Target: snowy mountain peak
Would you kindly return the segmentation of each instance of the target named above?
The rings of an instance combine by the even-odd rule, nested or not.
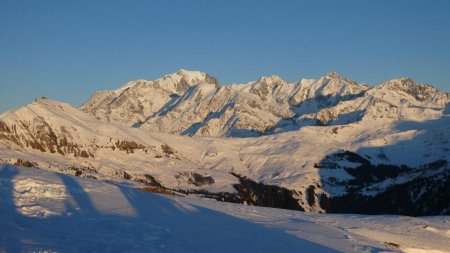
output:
[[[326,75],[321,77],[317,80],[303,80],[297,84],[299,85],[294,94],[290,99],[292,105],[298,105],[304,101],[316,99],[323,100],[329,100],[320,102],[322,104],[324,103],[329,105],[337,103],[340,98],[347,98],[359,94],[368,89],[367,85],[359,84],[349,79],[341,77],[335,72],[331,72]],[[316,105],[320,107],[323,105]],[[327,99],[331,97],[331,100]]]
[[[333,71],[332,72],[328,72],[326,75],[326,77],[333,78],[340,78],[340,76],[337,72]]]
[[[361,85],[356,82],[348,78],[346,78],[340,75],[336,72],[330,72],[323,76],[317,81],[322,80],[321,82],[326,84],[343,85]]]
[[[163,89],[169,92],[177,93],[181,93],[187,90],[188,87],[195,85],[203,81],[209,82],[218,85],[220,85],[216,78],[204,72],[196,71],[191,71],[183,69],[177,70],[177,72],[165,75],[162,77],[153,81],[146,80],[142,79],[131,81],[126,83],[118,89],[113,92],[119,95],[130,88],[143,89],[147,86],[152,86]]]
[[[179,80],[183,78],[184,78],[188,81],[194,82],[197,80],[201,80],[205,78],[206,73],[198,71],[192,71],[181,69],[177,71],[177,72],[163,76],[161,79],[166,79],[171,78],[174,80]]]
[[[392,79],[387,81],[381,84],[380,87],[383,87],[393,89],[398,88],[407,89],[418,85],[412,79],[408,77],[400,77],[402,78]]]
[[[206,82],[214,85],[216,89],[220,88],[220,85],[216,78],[206,73],[198,71],[190,71],[182,69],[174,73],[166,75],[154,81],[142,80],[130,81],[120,88],[113,91],[102,91],[94,93],[88,101],[79,108],[86,112],[88,112],[103,120],[116,122],[124,125],[131,126],[144,121],[151,115],[156,113],[163,109],[163,106],[174,101],[175,98],[181,96],[185,93],[192,87],[200,83]]]
[[[260,77],[260,79],[252,84],[250,91],[250,93],[256,94],[264,100],[268,100],[267,96],[269,95],[273,95],[276,89],[277,90],[281,89],[281,87],[287,84],[282,78],[276,75],[273,75],[269,76],[264,76]]]
[[[152,85],[159,88],[163,89],[169,92],[176,93],[180,95],[184,92],[190,87],[199,83],[203,81],[214,83],[219,85],[217,79],[204,72],[196,71],[190,71],[182,69],[174,73],[166,75],[154,81],[152,81]]]
[[[205,75],[203,74],[207,74],[204,72],[192,70],[180,69],[179,70],[172,74],[172,75],[175,74],[187,76],[195,76],[199,77]]]
[[[358,85],[356,82],[350,79],[343,77],[336,72],[330,72],[318,79],[323,83],[327,83],[326,84],[330,83],[342,85],[348,84],[353,85]]]
[[[376,87],[381,90],[385,90],[387,89],[393,92],[405,94],[414,97],[418,101],[423,102],[427,100],[433,101],[449,99],[450,98],[450,94],[440,91],[436,88],[428,84],[417,84],[410,78],[406,77],[402,77],[402,78],[390,80]]]
[[[215,84],[219,86],[221,86],[220,85],[217,79],[207,73],[199,71],[193,71],[182,69],[181,69],[176,72],[168,75],[166,75],[160,79],[159,79],[155,81],[160,81],[170,79],[174,81],[175,83],[177,82],[181,82],[185,81],[189,86],[195,85],[203,81]]]
[[[283,84],[287,84],[286,83],[280,76],[276,75],[271,75],[269,76],[264,76],[260,77],[256,83],[271,84],[279,85]]]

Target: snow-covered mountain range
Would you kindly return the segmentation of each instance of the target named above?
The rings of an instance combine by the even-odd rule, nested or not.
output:
[[[449,214],[450,156],[450,94],[440,91],[429,85],[419,85],[407,78],[391,80],[376,86],[362,85],[331,72],[317,80],[303,79],[294,83],[287,83],[277,76],[263,77],[253,82],[223,86],[213,77],[203,72],[181,70],[154,81],[139,80],[129,82],[117,90],[96,92],[79,110],[67,104],[45,99],[39,99],[21,108],[0,115],[0,162],[52,170],[89,178],[129,183],[141,187],[147,186],[170,192],[200,194],[220,200],[317,212],[398,213],[411,215],[434,214]]]
[[[129,82],[117,90],[97,92],[80,109],[106,121],[149,130],[182,135],[247,137],[287,131],[306,125],[324,125],[353,123],[364,119],[423,120],[440,115],[450,100],[450,95],[440,91],[429,85],[418,85],[408,78],[404,78],[388,81],[377,86],[372,87],[344,78],[333,72],[316,80],[305,79],[289,84],[277,76],[266,76],[250,83],[221,86],[216,79],[205,73],[194,71],[181,70],[154,81],[140,80]]]

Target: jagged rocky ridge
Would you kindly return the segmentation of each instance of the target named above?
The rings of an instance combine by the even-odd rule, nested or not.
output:
[[[155,114],[159,123],[148,117],[132,127],[126,121],[127,115],[122,116],[112,109],[107,119],[100,108],[95,116],[63,103],[42,99],[21,108],[0,115],[0,162],[13,163],[23,166],[54,170],[79,176],[134,184],[138,187],[153,187],[155,191],[188,194],[194,193],[220,200],[316,212],[394,213],[412,215],[447,214],[449,204],[447,191],[450,151],[450,127],[448,95],[428,85],[417,85],[408,79],[393,80],[376,87],[360,85],[331,73],[318,81],[302,80],[304,87],[283,83],[278,77],[262,78],[257,82],[229,87],[230,93],[237,89],[233,104],[228,107],[238,119],[251,119],[251,113],[263,115],[287,104],[291,117],[261,131],[248,128],[237,128],[237,121],[228,121],[217,134],[221,136],[242,136],[267,135],[256,138],[194,138],[149,131],[146,127],[158,127],[158,131],[166,132],[167,127],[178,127],[181,118],[199,114],[197,108],[211,109],[210,102],[229,86],[220,87],[216,79],[204,73],[181,71],[172,76],[163,78],[172,93],[167,92],[168,100],[174,100]],[[133,82],[122,88],[122,106],[137,101],[129,98],[128,90],[136,89],[133,94],[138,95],[139,90]],[[270,108],[254,106],[255,111],[241,110],[242,103],[255,98],[261,103],[274,104]],[[187,124],[193,132],[180,134],[198,136],[205,125],[193,127]],[[168,86],[178,78],[188,80],[179,85]],[[339,90],[339,95],[331,95],[330,90]],[[285,88],[264,89],[272,85]],[[294,92],[288,92],[291,87],[299,88]],[[199,99],[193,105],[192,95]],[[219,113],[216,119],[220,121],[223,115]],[[213,94],[205,101],[206,94]]]

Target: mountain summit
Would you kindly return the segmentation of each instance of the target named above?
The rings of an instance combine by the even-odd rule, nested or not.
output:
[[[100,119],[104,120],[117,122],[124,125],[131,126],[151,115],[159,110],[175,97],[183,94],[192,86],[202,82],[212,83],[219,87],[220,85],[217,79],[205,73],[197,71],[189,71],[181,69],[175,73],[164,76],[154,81],[142,80],[137,80],[128,82],[118,89],[113,91],[100,91],[93,94],[89,100],[80,107],[83,111],[91,113]]]

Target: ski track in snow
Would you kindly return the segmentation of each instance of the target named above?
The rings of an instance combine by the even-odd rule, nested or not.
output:
[[[420,218],[381,215],[377,216],[334,214],[314,214],[287,210],[241,205],[191,197],[170,197],[152,194],[123,186],[34,169],[29,169],[8,165],[0,165],[0,251],[13,252],[400,252],[450,252],[450,218],[445,216]]]

